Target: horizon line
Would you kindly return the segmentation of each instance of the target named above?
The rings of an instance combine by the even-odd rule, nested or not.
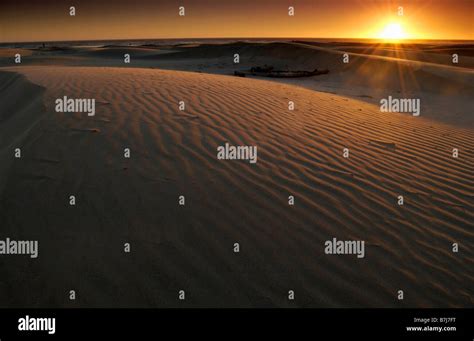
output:
[[[401,44],[406,41],[474,41],[474,39],[458,38],[410,38],[395,40],[392,42],[386,40],[382,38],[360,37],[353,38],[345,37],[199,37],[193,38],[189,37],[185,38],[180,37],[178,38],[168,37],[166,38],[114,38],[92,39],[55,40],[43,40],[21,41],[6,41],[0,43],[0,45],[11,44],[41,43],[87,42],[121,41],[132,41],[161,40],[250,40],[267,39],[290,40],[319,39],[330,40],[330,39],[347,40],[366,40],[383,41],[386,43],[394,43]]]

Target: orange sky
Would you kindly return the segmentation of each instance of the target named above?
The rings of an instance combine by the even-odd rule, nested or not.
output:
[[[139,0],[122,0],[110,1],[88,0],[65,1],[37,0],[1,0],[0,5],[0,42],[72,40],[128,39],[157,38],[189,38],[292,37],[333,38],[377,38],[388,23],[395,22],[401,26],[407,38],[418,39],[458,39],[469,40],[474,39],[474,0],[385,0],[294,0],[254,0],[250,1],[202,0],[165,1]],[[69,6],[73,3],[76,7],[77,12],[75,17],[69,16]],[[182,4],[186,10],[186,17],[178,17],[178,8]],[[288,16],[288,6],[295,6],[295,17]],[[404,16],[397,16],[397,10],[399,5],[403,6]]]

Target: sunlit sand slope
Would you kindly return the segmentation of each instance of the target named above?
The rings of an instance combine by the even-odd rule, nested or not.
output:
[[[13,160],[12,144],[1,158],[11,160],[0,197],[0,222],[2,236],[20,239],[38,239],[40,247],[38,260],[12,256],[1,265],[0,299],[2,306],[126,307],[215,306],[391,307],[400,306],[435,307],[474,306],[474,226],[474,130],[457,128],[406,115],[380,112],[377,106],[338,96],[260,80],[173,71],[115,68],[26,67],[18,69],[32,82],[46,88],[43,99],[46,110],[43,118],[20,143],[24,157]],[[54,100],[62,96],[97,99],[96,116],[54,112]],[[233,145],[257,145],[259,162],[216,160],[216,148],[227,142]],[[359,259],[352,255],[325,255],[324,242],[334,238],[366,241],[365,258]],[[78,294],[76,301],[69,301],[68,292],[73,288]],[[178,301],[178,290],[186,291],[186,301]],[[11,125],[9,131],[21,134],[24,128]],[[22,110],[10,106],[13,120]],[[69,195],[76,195],[76,206],[69,206]],[[288,290],[295,290],[295,301],[288,301]],[[123,253],[123,244],[131,243],[131,253]],[[405,300],[397,300],[397,290],[404,290]],[[131,159],[124,159],[124,148],[131,149]],[[397,196],[404,195],[404,206],[397,206]],[[185,206],[178,206],[179,195],[185,195]],[[452,148],[459,148],[459,158],[452,158]],[[288,206],[289,195],[295,196],[295,206]],[[185,111],[178,110],[178,101],[185,101]],[[350,150],[350,158],[343,158],[343,147]],[[459,253],[451,252],[454,242],[459,243]],[[240,253],[233,253],[234,243],[240,243]],[[295,111],[288,111],[289,100],[295,103]],[[18,88],[18,98],[25,94]]]

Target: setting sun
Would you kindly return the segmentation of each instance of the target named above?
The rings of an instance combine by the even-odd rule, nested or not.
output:
[[[388,23],[380,34],[380,38],[388,40],[398,40],[406,38],[406,35],[401,25],[397,23]]]

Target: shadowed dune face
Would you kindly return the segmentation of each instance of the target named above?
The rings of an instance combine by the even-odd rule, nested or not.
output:
[[[7,178],[7,173],[13,160],[12,155],[12,151],[19,146],[21,146],[25,138],[43,116],[44,112],[43,101],[44,88],[28,81],[25,76],[17,73],[1,71],[0,74],[0,101],[1,105],[0,118],[0,197]],[[26,100],[19,100],[20,93]]]
[[[339,81],[348,88],[355,85],[365,87],[373,91],[382,90],[386,92],[390,90],[403,94],[428,92],[440,95],[460,95],[469,96],[474,93],[474,73],[462,68],[448,68],[441,65],[429,65],[407,59],[407,53],[403,50],[397,51],[390,59],[378,58],[370,53],[364,54],[349,55],[351,61],[346,64],[341,61],[346,50],[338,50],[307,46],[300,44],[277,43],[267,44],[246,44],[242,43],[219,46],[202,46],[163,56],[162,59],[181,58],[223,58],[227,56],[230,63],[233,53],[239,53],[243,66],[270,64],[278,68],[301,69],[313,70],[314,68],[331,70],[328,75],[315,77],[313,81]],[[447,57],[445,63],[452,66],[451,57]],[[241,68],[241,65],[234,65],[234,68]]]
[[[162,49],[151,48],[131,47],[133,48],[128,47],[113,46],[115,47],[105,47],[89,49],[81,49],[78,54],[79,55],[84,57],[93,58],[103,58],[116,59],[120,57],[123,59],[125,54],[128,54],[134,58],[143,59],[150,57],[156,58],[163,54],[169,53],[169,51]]]
[[[25,157],[11,165],[6,183],[0,204],[0,222],[6,235],[19,237],[34,224],[39,230],[30,237],[39,241],[43,251],[34,268],[18,258],[0,266],[3,274],[12,280],[2,283],[0,301],[6,306],[68,306],[55,294],[58,288],[69,288],[73,282],[79,292],[88,292],[79,305],[96,307],[113,306],[167,307],[176,305],[175,291],[190,288],[183,306],[290,306],[284,295],[291,289],[298,293],[298,305],[308,307],[382,307],[406,306],[426,307],[473,306],[474,212],[474,131],[435,123],[424,119],[390,113],[380,113],[377,106],[339,96],[266,81],[174,71],[115,68],[22,67],[21,71],[29,80],[47,88],[43,98],[47,114],[22,143]],[[324,255],[324,242],[333,238],[366,240],[366,259]],[[54,99],[65,96],[97,99],[96,116],[54,113]],[[243,161],[218,161],[215,149],[226,142],[235,145],[257,145],[258,161],[255,166]],[[128,240],[136,252],[125,257],[120,246]],[[451,243],[461,241],[462,256],[453,256]],[[73,209],[66,204],[70,194],[77,194],[78,204]],[[452,147],[460,148],[462,160],[451,158]],[[396,291],[402,288],[407,293],[404,301],[396,300]],[[245,251],[235,255],[231,249],[237,241]],[[186,207],[177,206],[178,195],[186,195]],[[123,159],[123,148],[131,148],[131,159]],[[405,206],[397,206],[397,195],[405,195]],[[342,149],[350,146],[350,158],[342,158]],[[186,102],[186,111],[177,110],[180,99]],[[290,98],[296,105],[295,111],[287,111]],[[295,206],[288,206],[288,195],[295,196]],[[41,298],[31,296],[41,290]]]

